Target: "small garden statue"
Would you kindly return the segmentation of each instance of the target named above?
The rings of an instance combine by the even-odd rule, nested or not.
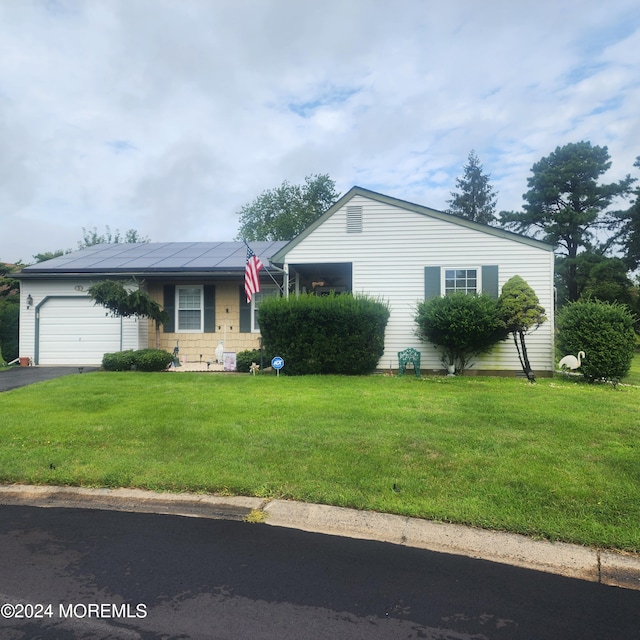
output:
[[[223,361],[224,348],[222,339],[221,341],[220,339],[217,348],[216,346],[215,353],[217,363],[222,363]]]

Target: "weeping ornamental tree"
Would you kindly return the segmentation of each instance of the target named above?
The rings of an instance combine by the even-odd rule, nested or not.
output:
[[[88,290],[88,294],[94,301],[108,309],[117,317],[147,317],[155,322],[156,342],[156,348],[159,348],[159,327],[168,320],[168,314],[147,294],[137,287],[130,291],[121,281],[105,280],[92,285]]]
[[[498,301],[501,316],[508,332],[512,334],[513,339],[523,371],[529,381],[534,382],[535,378],[529,359],[526,345],[525,336],[541,326],[546,320],[545,310],[539,303],[539,299],[533,290],[520,275],[515,275],[505,283]]]

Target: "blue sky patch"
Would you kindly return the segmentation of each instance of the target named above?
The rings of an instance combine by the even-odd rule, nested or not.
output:
[[[288,107],[291,111],[304,118],[311,118],[319,108],[330,106],[338,106],[348,101],[348,99],[359,91],[357,88],[335,87],[329,86],[315,98],[307,101],[294,101],[289,103]]]

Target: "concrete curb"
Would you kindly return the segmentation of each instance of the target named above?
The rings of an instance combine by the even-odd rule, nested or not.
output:
[[[0,490],[0,505],[25,505],[43,507],[74,508],[86,508],[132,512],[137,512],[237,520],[244,520],[255,510],[261,511],[266,502],[260,498],[242,497],[232,497],[192,494],[172,494],[133,489],[96,489],[68,487],[22,485],[1,485]]]
[[[0,489],[0,504],[16,504],[42,507],[85,508],[165,514],[222,519],[245,520],[257,511],[257,522],[263,518],[268,526],[286,527],[315,533],[372,540],[480,559],[629,589],[640,590],[640,555],[594,549],[570,544],[530,539],[522,535],[484,530],[388,514],[282,500],[269,501],[250,497],[232,497],[192,494],[175,494],[129,489],[98,489],[21,485],[2,485]]]

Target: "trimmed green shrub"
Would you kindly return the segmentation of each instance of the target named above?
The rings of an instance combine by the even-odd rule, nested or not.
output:
[[[334,295],[318,296],[308,294],[287,298],[271,297],[263,301],[258,312],[258,318],[265,352],[283,357],[286,363],[282,372],[290,375],[321,374],[364,375],[374,371],[384,351],[384,334],[389,316],[389,309],[387,304],[369,297],[346,294]]]
[[[134,352],[134,365],[137,370],[149,372],[158,371],[164,371],[171,363],[174,357],[169,352],[159,349],[148,348],[137,351]]]
[[[560,352],[564,355],[572,354],[576,356],[580,350],[585,353],[581,368],[585,378],[590,381],[603,379],[608,380],[620,379],[628,374],[636,347],[636,335],[634,329],[635,318],[626,305],[595,300],[586,300],[570,303],[563,308],[557,319],[558,338],[557,345]]]
[[[544,308],[539,304],[539,300],[534,291],[522,277],[515,275],[506,282],[498,299],[498,308],[507,330],[512,335],[522,368],[529,381],[534,382],[535,378],[528,356],[525,338],[526,334],[536,330],[547,320]]]
[[[417,324],[416,335],[423,340],[442,348],[442,361],[444,366],[455,365],[457,373],[462,373],[470,366],[473,357],[489,351],[500,341],[506,338],[508,333],[496,300],[485,294],[473,295],[459,292],[442,297],[434,297],[418,304],[415,320]]]
[[[157,349],[143,349],[136,351],[131,350],[104,354],[102,362],[103,368],[108,371],[128,371],[134,369],[141,371],[162,371],[166,369],[173,359],[172,355],[166,351]]]
[[[260,365],[261,359],[261,354],[260,350],[246,350],[236,354],[236,370],[239,372],[249,372],[251,364],[255,362],[256,364]],[[262,354],[263,369],[269,367],[271,362],[272,357],[263,349]]]
[[[102,367],[107,371],[126,371],[131,370],[134,363],[134,350],[129,350],[127,351],[109,353],[105,353],[102,360]]]

